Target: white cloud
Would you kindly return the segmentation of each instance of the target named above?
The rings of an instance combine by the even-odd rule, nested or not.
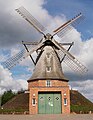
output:
[[[92,101],[93,101],[93,80],[87,80],[83,81],[76,81],[70,82],[70,84],[73,90],[74,89],[75,89],[82,93],[83,95]]]
[[[45,3],[45,1],[43,0],[25,0],[14,0],[16,1],[11,0],[7,0],[7,5],[5,1],[1,0],[0,3],[0,12],[2,20],[1,21],[0,33],[2,33],[0,38],[0,42],[1,46],[4,44],[12,46],[13,43],[13,48],[9,50],[11,50],[11,55],[13,55],[21,50],[19,49],[21,48],[15,47],[16,46],[14,45],[23,40],[25,41],[29,40],[33,41],[36,40],[40,40],[40,38],[38,34],[36,34],[36,31],[32,30],[32,26],[31,28],[30,25],[25,24],[28,23],[19,15],[15,12],[15,9],[21,6],[23,6],[42,24],[51,31],[58,27],[66,21],[66,17],[65,15],[55,16],[51,16],[46,9],[42,8]],[[81,62],[87,66],[88,66],[89,72],[89,73],[93,79],[92,70],[93,72],[93,66],[92,68],[93,62],[93,57],[92,53],[93,49],[93,38],[92,38],[89,40],[82,42],[81,35],[76,29],[73,29],[73,31],[69,32],[66,36],[62,38],[61,42],[70,42],[75,41],[75,43],[71,50],[72,54],[74,54]],[[18,90],[20,87],[27,88],[27,84],[25,80],[17,79],[19,80],[13,80],[12,73],[1,66],[0,67],[0,91],[4,91],[8,89]],[[75,86],[74,85],[75,82],[71,82],[72,86],[81,90],[82,92],[82,88],[85,87],[89,92],[90,88],[89,89],[88,85],[91,85],[91,90],[89,94],[87,95],[90,99],[92,94],[93,95],[91,91],[93,90],[92,87],[91,81],[87,80],[83,82],[76,82]],[[32,70],[31,67],[32,66],[30,62],[31,62],[29,58],[26,58],[27,61],[23,60],[20,64],[21,65],[29,66],[27,70]],[[1,58],[5,59],[3,55],[0,54],[0,58]],[[72,73],[70,72],[72,71],[67,68],[66,67],[67,71],[68,72]],[[83,91],[84,94],[87,94],[85,93],[87,92]],[[83,84],[86,83],[87,85]],[[74,76],[76,74],[75,72]],[[63,69],[65,69],[64,67]],[[82,87],[80,87],[81,85]],[[72,76],[73,78],[73,75]]]
[[[93,54],[92,56],[93,52],[93,38],[91,38],[91,39],[84,42],[83,41],[83,46],[81,50],[80,51],[80,56],[79,54],[80,59],[85,61],[86,65],[90,68],[88,69],[92,71],[93,69],[92,65],[93,63]]]
[[[11,57],[15,55],[21,51],[22,50],[22,46],[20,42],[20,45],[15,45],[15,47],[13,47],[10,49],[11,53],[10,57],[11,55]]]
[[[6,60],[7,58],[8,57],[2,54],[0,54],[0,62],[2,62]]]
[[[23,89],[27,89],[27,81],[21,79],[15,80],[13,79],[12,74],[9,70],[2,68],[4,67],[0,65],[0,93],[1,95],[4,91],[12,89],[13,91],[17,91],[21,89],[22,88]]]
[[[93,94],[93,75],[92,73],[93,69],[92,64],[93,66],[93,54],[92,56],[93,50],[93,38],[90,39],[85,41],[82,41],[80,33],[76,31],[76,34],[74,31],[74,34],[72,34],[70,33],[73,40],[74,36],[76,37],[75,42],[74,48],[72,48],[71,52],[72,52],[74,56],[76,56],[77,59],[88,68],[88,73],[84,74],[86,75],[80,76],[76,76],[77,73],[74,73],[72,74],[70,69],[66,68],[65,67],[66,72],[70,73],[70,84],[72,88],[72,89],[76,89],[80,92],[86,97],[92,101],[93,101],[93,96],[92,98]],[[74,81],[71,81],[71,79],[74,79]],[[69,40],[70,42],[70,39]]]

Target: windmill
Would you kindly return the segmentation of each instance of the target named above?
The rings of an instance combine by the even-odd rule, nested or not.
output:
[[[37,21],[24,7],[21,7],[15,10],[29,23],[41,34],[43,35],[43,38],[38,42],[26,42],[22,41],[23,46],[24,44],[25,49],[22,50],[17,54],[5,61],[3,64],[6,68],[10,69],[22,60],[29,56],[33,62],[35,66],[38,66],[39,62],[43,55],[44,51],[50,50],[47,52],[54,56],[57,60],[58,67],[59,66],[60,66],[63,61],[66,65],[67,65],[72,69],[77,72],[82,73],[80,74],[87,72],[87,68],[78,61],[69,51],[71,47],[72,47],[74,43],[58,43],[60,42],[56,41],[55,36],[62,38],[64,36],[71,30],[72,30],[74,26],[80,22],[83,18],[82,14],[81,13],[79,14],[75,17],[59,27],[50,34],[51,33],[48,33],[46,28]],[[36,60],[33,59],[32,54],[32,53],[36,52],[37,54]],[[66,48],[63,46],[68,46],[68,49],[64,49]],[[51,69],[49,65],[47,69],[49,70]],[[49,56],[48,54],[46,55]],[[61,67],[60,68],[61,70]]]

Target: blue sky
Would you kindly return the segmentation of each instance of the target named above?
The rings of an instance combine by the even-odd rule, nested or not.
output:
[[[67,0],[69,1],[61,0],[47,0],[47,2],[44,6],[48,11],[50,14],[56,16],[54,15],[58,15],[65,14],[68,20],[72,18],[76,15],[81,12],[84,16],[85,18],[80,25],[77,25],[77,29],[81,32],[82,32],[83,40],[85,40],[91,37],[92,35],[93,37],[93,29],[92,25],[93,21],[93,13],[92,15],[93,7],[93,1],[91,0]]]
[[[93,57],[92,53],[93,49],[93,13],[92,15],[93,7],[93,1],[91,0],[67,0],[69,1],[63,0],[35,0],[37,1],[29,0],[14,0],[16,1],[11,0],[7,0],[7,3],[2,0],[0,0],[0,63],[4,62],[5,61],[10,57],[19,52],[23,47],[21,43],[22,40],[27,41],[37,41],[41,39],[42,37],[39,33],[30,26],[19,14],[15,12],[15,9],[21,7],[19,6],[24,6],[40,23],[51,30],[52,29],[59,27],[63,23],[77,15],[77,14],[81,12],[85,17],[85,18],[80,24],[76,26],[72,32],[71,32],[65,37],[66,41],[63,42],[70,42],[74,41],[76,43],[75,44],[71,50],[71,53],[75,55],[77,59],[86,66],[89,70],[89,72],[83,76],[82,77],[77,75],[77,74],[72,72],[68,67],[63,67],[64,73],[66,74],[70,81],[69,83],[72,88],[78,90],[87,97],[91,100],[93,101],[92,95],[93,96],[92,90],[93,92],[93,73],[92,75],[93,67],[92,69],[93,63]],[[33,72],[34,66],[30,59],[28,58],[24,60],[10,70],[6,70],[1,64],[0,67],[0,93],[1,93],[8,89],[11,89],[15,91],[21,89],[21,88],[26,89],[27,89],[27,84],[26,80],[30,78]],[[6,82],[6,85],[4,85],[4,82]]]

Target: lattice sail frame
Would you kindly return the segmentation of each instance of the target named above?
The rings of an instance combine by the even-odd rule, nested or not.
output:
[[[18,53],[8,59],[4,62],[2,64],[5,68],[9,69],[9,70],[21,61],[32,54],[34,52],[40,47],[43,45],[41,44],[33,45],[29,44],[32,45],[28,48],[30,51],[30,53],[28,52],[24,49],[23,49]],[[33,47],[32,48],[32,46],[33,46]]]
[[[41,26],[40,22],[39,22],[26,10],[23,6],[15,10],[28,22],[39,32],[44,35],[44,31],[46,31],[46,29],[42,24]]]

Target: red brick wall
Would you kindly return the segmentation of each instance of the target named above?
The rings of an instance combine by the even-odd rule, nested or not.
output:
[[[59,92],[57,91],[61,92],[62,100],[62,113],[70,113],[70,96],[68,82],[56,80],[51,80],[52,82],[52,86],[50,87],[46,87],[46,81],[44,80],[40,80],[36,81],[30,82],[29,81],[28,86],[30,92],[29,97],[29,113],[32,114],[38,114],[38,93],[41,92],[49,92],[47,91],[52,92]],[[36,104],[34,107],[32,104],[32,98],[35,98],[36,100]],[[64,98],[67,98],[67,105],[64,105]]]
[[[36,81],[32,81],[28,83],[28,89],[29,89],[34,86],[35,87],[40,86],[38,87],[42,87],[46,86],[46,80],[40,80]],[[51,85],[55,87],[63,86],[67,86],[68,84],[69,83],[64,81],[58,80],[51,80]]]

